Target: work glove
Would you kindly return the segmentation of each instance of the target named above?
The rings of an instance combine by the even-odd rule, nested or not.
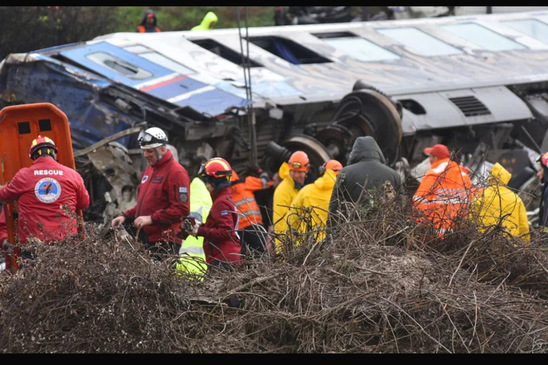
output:
[[[2,249],[5,255],[10,255],[13,253],[14,245],[11,244],[8,240],[9,239],[5,239],[2,243]]]
[[[182,224],[180,228],[189,234],[195,237],[197,235],[199,227],[201,224],[200,222],[192,218],[188,217],[184,219]]]
[[[270,180],[270,176],[269,176],[268,172],[264,171],[261,171],[259,175],[259,178],[264,181],[267,182]]]

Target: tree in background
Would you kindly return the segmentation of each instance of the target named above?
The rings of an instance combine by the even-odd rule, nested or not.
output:
[[[32,6],[19,7],[13,6],[2,6],[0,10],[0,31],[2,35],[0,39],[0,59],[4,59],[9,53],[25,52],[63,44],[87,40],[101,34],[109,33],[116,29],[115,15],[110,7]]]
[[[21,53],[59,45],[90,40],[100,35],[117,32],[134,32],[135,28],[141,19],[145,10],[149,8],[155,11],[158,24],[162,31],[171,31],[188,30],[199,23],[208,11],[214,11],[220,19],[216,28],[232,28],[238,26],[238,8],[234,6],[224,7],[214,7],[208,6],[196,7],[174,6],[156,6],[152,7],[140,6],[0,6],[0,31],[2,35],[0,39],[0,60],[4,59],[9,53]],[[275,7],[240,7],[240,25],[244,27],[246,10],[248,17],[248,26],[267,26],[274,25],[274,13]]]

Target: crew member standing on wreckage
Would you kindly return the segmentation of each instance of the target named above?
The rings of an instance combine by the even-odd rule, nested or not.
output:
[[[20,169],[9,183],[3,186],[0,192],[0,203],[18,202],[18,218],[17,231],[19,238],[19,242],[22,246],[31,241],[51,243],[77,234],[78,225],[76,211],[86,209],[91,201],[80,174],[73,169],[56,161],[57,148],[53,140],[44,136],[39,136],[31,142],[29,156],[33,161],[31,166]],[[20,252],[23,259],[32,259],[32,254],[21,247]]]
[[[137,205],[112,220],[112,227],[123,225],[131,234],[145,232],[139,236],[139,240],[159,259],[162,254],[177,254],[180,247],[180,240],[175,236],[181,221],[181,217],[189,216],[190,208],[189,198],[190,190],[190,179],[186,170],[174,157],[172,153],[167,147],[168,137],[161,128],[153,127],[139,133],[138,141],[148,165],[141,176],[141,181],[137,188]]]

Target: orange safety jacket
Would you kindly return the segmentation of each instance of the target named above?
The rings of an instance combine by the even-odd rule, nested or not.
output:
[[[431,164],[431,169],[426,173],[413,197],[414,208],[421,214],[419,221],[424,223],[428,221],[434,226],[439,236],[443,236],[447,232],[452,230],[456,221],[460,217],[466,217],[468,205],[470,201],[472,192],[471,190],[472,184],[467,172],[464,168],[448,158],[437,161]]]
[[[137,28],[138,32],[141,33],[146,33],[147,31],[147,30],[145,26],[143,25],[138,25]],[[156,26],[154,26],[154,33],[155,32],[161,32],[160,28]],[[150,30],[147,32],[153,32],[152,30]]]
[[[254,192],[265,189],[270,188],[272,184],[272,182],[252,176],[248,176],[244,179],[239,179],[238,175],[233,170],[232,183],[232,197],[239,215],[239,224],[238,229],[241,230],[248,227],[252,224],[257,224],[262,225],[263,221],[260,209],[255,199]]]

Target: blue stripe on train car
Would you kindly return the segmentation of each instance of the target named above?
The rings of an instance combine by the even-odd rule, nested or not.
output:
[[[161,99],[182,107],[188,106],[199,112],[213,116],[221,114],[227,109],[233,107],[244,107],[251,102],[231,93],[219,89],[212,85],[206,84],[186,76],[177,73],[153,62],[106,42],[99,42],[61,52],[63,56],[81,65],[98,73],[111,80],[147,93]]]

